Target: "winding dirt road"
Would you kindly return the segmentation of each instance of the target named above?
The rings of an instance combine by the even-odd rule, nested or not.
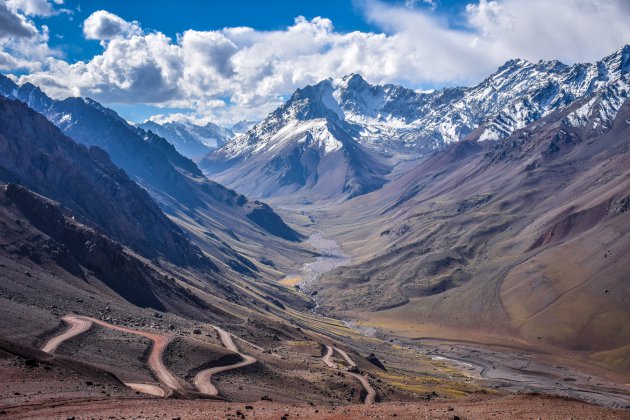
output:
[[[150,368],[161,383],[174,390],[182,391],[183,388],[176,376],[168,370],[168,368],[164,365],[162,356],[166,347],[173,337],[160,334],[137,330],[115,325],[96,319],[88,318],[93,322],[104,327],[114,330],[137,335],[147,338],[153,342],[151,351],[148,362]],[[147,390],[146,384],[133,384],[135,387],[130,384],[126,384],[130,387],[143,392],[142,389]]]
[[[333,351],[335,351],[342,356],[351,367],[356,367],[357,365],[351,357],[343,350],[336,347],[325,345],[326,349],[326,354],[321,358],[327,366],[334,369],[338,369],[338,367],[332,360]],[[347,373],[359,381],[367,393],[364,403],[367,404],[374,404],[376,397],[376,390],[371,385],[367,377],[358,373],[350,372],[345,372]]]
[[[332,360],[333,352],[333,348],[330,346],[326,345],[326,353],[322,358],[325,364],[329,367],[335,369],[337,368],[337,366]]]
[[[256,362],[256,359],[248,355],[241,353],[233,341],[230,333],[216,326],[213,326],[218,333],[225,348],[238,354],[243,360],[240,362],[230,365],[213,367],[202,371],[197,374],[194,379],[194,384],[199,391],[205,394],[213,396],[218,396],[218,389],[211,383],[211,377],[216,374],[225,371],[247,366]]]
[[[141,336],[147,338],[153,342],[148,362],[150,369],[165,388],[154,384],[144,383],[140,383],[124,382],[125,385],[140,392],[163,397],[169,396],[173,390],[184,390],[178,379],[168,369],[164,364],[162,358],[165,349],[172,337],[154,333],[132,329],[108,323],[104,321],[86,316],[74,315],[66,315],[61,319],[71,327],[61,334],[51,339],[43,346],[42,351],[49,353],[53,353],[62,342],[89,330],[93,324],[97,324],[103,327],[113,330]]]
[[[357,373],[348,372],[348,374],[356,378],[360,382],[367,393],[364,403],[367,404],[375,404],[376,393],[375,389],[371,385],[367,377]]]
[[[54,353],[60,344],[69,339],[75,336],[83,333],[89,330],[93,324],[91,320],[70,316],[66,316],[61,319],[70,327],[61,334],[52,338],[42,347],[42,351],[50,354]]]
[[[343,357],[350,366],[354,367],[358,366],[356,364],[349,356],[345,351],[336,347],[334,347],[334,350]]]
[[[123,382],[125,385],[137,391],[157,396],[166,397],[172,394],[173,390],[184,391],[182,384],[178,378],[164,365],[163,354],[172,337],[167,335],[132,329],[110,323],[90,317],[70,314],[63,317],[62,321],[70,327],[62,333],[52,338],[42,347],[42,351],[53,354],[60,344],[69,339],[87,331],[95,324],[113,330],[137,335],[147,338],[152,341],[151,351],[148,362],[149,367],[161,384]],[[210,381],[212,375],[228,370],[235,369],[255,363],[256,359],[250,356],[240,353],[232,338],[231,334],[217,326],[213,326],[219,334],[223,345],[229,350],[238,354],[243,360],[234,364],[207,369],[200,372],[195,376],[194,383],[200,393],[210,396],[218,396],[218,390]]]
[[[164,365],[163,354],[172,337],[167,335],[132,329],[110,323],[91,317],[70,314],[63,317],[62,321],[70,327],[63,332],[52,338],[42,347],[42,351],[52,354],[63,342],[87,331],[95,324],[113,330],[136,335],[150,339],[152,343],[148,364],[160,384],[123,382],[125,385],[137,391],[157,396],[166,397],[172,394],[173,390],[184,391],[182,384],[178,378]],[[211,377],[218,373],[251,365],[257,361],[254,357],[241,353],[234,342],[230,333],[217,326],[212,326],[218,333],[225,348],[239,355],[243,360],[230,365],[213,367],[199,372],[194,379],[194,384],[198,391],[208,396],[218,396],[218,389],[211,383]],[[334,369],[340,368],[332,360],[334,351],[341,355],[350,366],[357,367],[356,363],[344,350],[326,345],[326,354],[321,358],[327,366]],[[366,376],[352,372],[346,372],[361,383],[367,394],[364,404],[371,404],[375,402],[376,392]]]

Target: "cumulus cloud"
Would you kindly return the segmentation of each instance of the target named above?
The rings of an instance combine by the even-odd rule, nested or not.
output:
[[[284,30],[261,31],[245,27],[235,27],[212,31],[187,30],[173,39],[159,32],[145,33],[137,22],[128,22],[106,11],[95,12],[83,23],[86,38],[102,40],[104,51],[88,61],[70,64],[58,59],[49,59],[42,71],[34,71],[21,79],[40,84],[52,96],[82,95],[93,97],[106,103],[147,103],[167,107],[190,108],[195,118],[212,118],[224,122],[260,118],[277,106],[297,88],[327,78],[358,72],[374,83],[398,82],[416,88],[475,83],[509,59],[518,57],[530,60],[560,59],[569,63],[595,60],[630,42],[630,9],[624,0],[475,0],[464,8],[457,24],[429,7],[409,8],[404,5],[394,6],[375,0],[365,0],[359,4],[368,20],[381,29],[382,33],[357,31],[346,33],[336,31],[331,20],[319,16],[310,20],[300,17]]]
[[[400,62],[398,66],[399,77],[411,82],[420,80],[435,83],[469,83],[477,81],[494,70],[499,65],[511,58],[522,58],[532,61],[556,59],[570,63],[592,61],[614,51],[630,41],[630,25],[626,24],[630,16],[625,0],[564,0],[551,2],[544,0],[480,0],[466,5],[462,22],[455,28],[449,26],[448,21],[437,16],[420,11],[411,11],[385,5],[377,1],[365,2],[366,17],[392,35],[391,39],[396,39],[391,56],[394,61],[408,52],[407,66]]]
[[[42,25],[39,29],[30,18],[31,16],[46,17],[65,11],[61,9],[57,10],[56,6],[63,4],[63,0],[56,0],[52,2],[45,0],[0,0],[0,70],[9,71],[18,69],[23,70],[36,71],[46,68],[46,63],[52,58],[60,56],[59,52],[48,47],[49,31],[47,25]]]
[[[55,5],[62,5],[64,0],[55,0],[51,2],[47,0],[5,0],[8,7],[14,10],[18,10],[27,16],[45,16],[43,17],[51,16],[60,12],[55,9]]]
[[[27,20],[24,16],[19,14],[16,9],[9,7],[9,4],[0,2],[0,38],[13,37],[31,37],[37,35],[37,30],[33,24]]]
[[[630,8],[626,0],[566,0],[550,2],[543,0],[511,0],[495,1],[481,0],[476,4],[469,4],[466,9],[468,21],[471,27],[480,34],[475,39],[480,47],[490,49],[488,57],[500,60],[510,57],[518,57],[530,60],[547,59],[559,59],[570,63],[594,60],[609,51],[611,52],[626,43],[630,42],[630,27],[627,23],[630,18]]]
[[[28,66],[28,62],[19,59],[12,56],[12,55],[2,51],[0,51],[0,70],[11,70],[17,68],[22,68]]]
[[[177,101],[181,94],[178,90],[178,82],[182,74],[182,66],[181,51],[177,46],[172,44],[170,39],[161,33],[154,33],[143,36],[133,36],[128,39],[113,39],[106,44],[105,51],[88,62],[81,61],[71,64],[59,59],[48,60],[46,71],[33,72],[21,80],[29,80],[46,88],[47,93],[55,97],[76,96],[80,95],[93,97],[106,103],[151,103],[158,104]],[[55,85],[49,85],[50,79],[54,75]],[[72,87],[70,91],[66,91],[68,86]]]
[[[138,22],[128,22],[116,15],[104,10],[100,10],[91,14],[85,21],[83,25],[83,33],[87,39],[102,40],[110,40],[120,38],[129,38],[133,36],[138,36],[143,34]]]
[[[506,11],[504,7],[496,1],[481,0],[478,4],[467,4],[466,11],[468,15],[468,21],[471,26],[478,30],[483,36],[495,36],[504,32],[509,32],[513,31],[514,25],[514,17]]]

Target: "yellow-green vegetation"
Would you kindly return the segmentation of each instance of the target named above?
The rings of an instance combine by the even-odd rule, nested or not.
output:
[[[345,325],[342,321],[313,314],[301,312],[289,308],[285,311],[290,315],[292,319],[302,324],[310,330],[330,335],[345,338],[350,338],[354,340],[367,341],[376,343],[380,343],[381,340],[372,337],[368,337],[361,334]]]
[[[283,285],[288,287],[292,287],[300,283],[303,279],[303,277],[298,275],[293,275],[295,276],[288,276],[279,281],[279,283]]]
[[[287,341],[283,343],[287,351],[299,354],[311,356],[316,357],[320,356],[321,352],[321,348],[318,342],[312,341],[292,340],[294,341]]]
[[[419,395],[430,394],[433,392],[437,393],[439,397],[448,398],[460,398],[473,393],[480,392],[488,393],[489,391],[470,382],[464,382],[430,376],[409,376],[386,372],[379,372],[377,376],[383,381],[398,389],[414,393]]]

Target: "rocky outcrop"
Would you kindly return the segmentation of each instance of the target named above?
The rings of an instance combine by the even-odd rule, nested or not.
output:
[[[34,256],[44,254],[50,257],[61,267],[73,275],[86,280],[88,275],[96,277],[124,299],[137,306],[165,310],[165,306],[158,295],[166,293],[175,294],[194,305],[203,307],[203,303],[164,276],[158,273],[140,260],[126,252],[123,246],[91,228],[77,222],[75,216],[61,205],[38,195],[23,187],[15,184],[7,184],[0,192],[3,206],[13,206],[34,227],[51,238],[45,246],[32,242],[33,250],[27,257],[41,263],[40,258]]]

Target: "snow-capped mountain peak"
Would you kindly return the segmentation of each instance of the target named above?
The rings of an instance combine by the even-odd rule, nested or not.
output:
[[[339,79],[328,79],[296,90],[289,100],[244,134],[240,135],[204,160],[201,165],[206,171],[225,174],[223,180],[233,187],[245,188],[248,193],[255,195],[275,194],[315,185],[323,170],[333,171],[332,162],[341,157],[345,170],[361,175],[343,179],[354,187],[352,194],[368,191],[381,183],[388,166],[374,152],[379,152],[387,157],[403,154],[417,156],[453,142],[469,138],[480,140],[502,140],[515,131],[556,111],[574,106],[566,118],[566,123],[598,129],[608,127],[628,95],[630,59],[630,45],[624,47],[595,63],[566,64],[556,60],[532,62],[518,58],[508,61],[476,86],[448,88],[429,92],[420,92],[394,84],[372,85],[359,74],[351,74]]]
[[[383,185],[389,169],[377,156],[354,141],[357,127],[347,119],[349,114],[342,106],[351,102],[342,102],[334,96],[343,93],[344,87],[336,81],[327,79],[317,84],[298,89],[285,104],[270,114],[261,122],[200,162],[200,167],[208,173],[219,173],[229,168],[235,168],[225,177],[215,178],[237,189],[262,197],[279,194],[291,193],[307,189],[317,196],[328,198],[339,196],[349,197],[371,191]],[[355,96],[352,103],[361,103],[361,96]],[[351,83],[348,92],[354,92]]]
[[[244,133],[250,129],[255,125],[257,124],[257,121],[249,120],[241,120],[230,127],[230,130],[235,134],[240,134]]]
[[[164,138],[174,145],[178,152],[190,158],[195,158],[203,156],[213,150],[222,146],[235,135],[232,131],[210,122],[204,125],[198,125],[186,120],[178,121],[155,121],[149,120],[144,123],[139,125],[140,128],[151,131]]]

